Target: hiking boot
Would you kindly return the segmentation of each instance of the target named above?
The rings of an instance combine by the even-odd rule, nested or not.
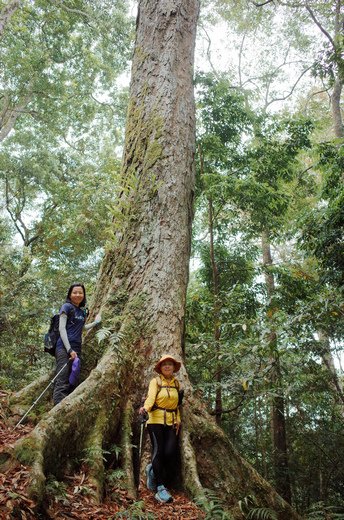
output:
[[[147,480],[146,485],[147,483],[147,488],[152,491],[156,491],[156,482],[152,466],[151,462],[150,465],[149,463],[146,467],[145,473],[146,471]]]
[[[161,485],[157,487],[157,492],[155,495],[156,500],[162,503],[166,503],[174,501],[173,500],[173,498],[165,487],[164,485]]]

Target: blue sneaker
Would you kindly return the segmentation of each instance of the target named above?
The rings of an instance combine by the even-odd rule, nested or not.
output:
[[[152,466],[152,464],[151,463],[146,466],[146,470],[145,470],[147,478],[147,488],[152,491],[156,491],[156,482]]]
[[[169,493],[165,487],[166,486],[161,485],[157,487],[157,492],[155,495],[155,497],[159,502],[164,503],[172,502],[173,500],[172,496]]]

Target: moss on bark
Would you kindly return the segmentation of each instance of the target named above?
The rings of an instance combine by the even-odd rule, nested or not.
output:
[[[133,500],[137,498],[137,492],[135,484],[134,473],[133,450],[133,436],[132,431],[133,411],[133,407],[131,401],[128,401],[124,411],[123,418],[122,427],[121,446],[122,464],[126,479],[126,487],[128,491],[129,495]]]
[[[85,446],[83,451],[86,463],[88,467],[88,481],[91,486],[93,493],[93,501],[99,504],[103,498],[105,474],[104,473],[104,432],[106,427],[107,415],[102,407],[96,420],[85,442]]]

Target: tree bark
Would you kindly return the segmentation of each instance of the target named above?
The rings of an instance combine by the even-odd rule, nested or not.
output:
[[[276,489],[286,501],[291,502],[291,490],[289,474],[287,443],[287,437],[284,406],[284,398],[282,386],[282,379],[279,355],[277,347],[277,335],[271,323],[271,328],[268,339],[270,354],[271,369],[270,378],[273,395],[271,405],[271,427],[273,451],[273,461]],[[267,294],[269,302],[268,307],[269,320],[271,321],[275,311],[273,301],[275,290],[274,276],[269,269],[272,265],[272,259],[269,235],[268,231],[262,231],[262,241],[263,263],[265,270],[264,274],[267,290]]]
[[[128,490],[135,496],[133,469],[132,444],[137,444],[135,417],[156,360],[166,352],[181,358],[189,256],[194,182],[194,138],[193,59],[196,25],[199,6],[198,0],[141,0],[139,6],[122,174],[123,181],[114,220],[114,239],[104,258],[97,283],[91,317],[101,308],[105,322],[113,331],[98,363],[85,380],[74,392],[51,410],[29,435],[15,445],[14,451],[17,458],[31,465],[29,494],[43,505],[46,477],[51,471],[60,479],[68,457],[74,457],[91,447],[88,463],[90,484],[94,491],[94,500],[101,501],[104,469],[103,449],[114,443],[122,445],[120,464],[126,473]],[[186,392],[181,439],[182,480],[185,490],[193,497],[204,497],[204,487],[215,489],[236,518],[243,518],[237,502],[248,495],[255,495],[259,504],[276,510],[280,520],[295,519],[299,517],[289,506],[237,453],[229,441],[193,394],[186,370],[183,366],[179,375]],[[89,333],[84,344],[87,367],[92,368],[96,361],[92,354],[94,335]]]

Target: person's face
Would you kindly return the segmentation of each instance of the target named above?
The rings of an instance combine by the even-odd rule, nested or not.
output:
[[[76,286],[75,288],[74,286],[70,295],[70,299],[73,304],[77,306],[79,306],[82,301],[83,301],[84,297],[84,291],[82,287],[80,286]]]
[[[161,372],[164,377],[170,377],[173,375],[174,369],[175,368],[174,365],[173,361],[169,360],[165,360],[167,361],[163,361],[160,366],[161,366]]]

